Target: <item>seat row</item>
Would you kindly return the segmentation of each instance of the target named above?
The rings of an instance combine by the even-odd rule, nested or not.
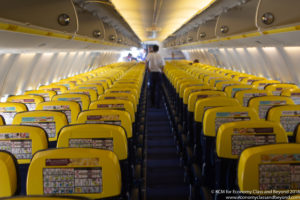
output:
[[[144,137],[144,123],[146,103],[146,89],[144,85],[144,68],[143,64],[120,63],[102,67],[93,71],[72,77],[44,86],[40,86],[38,90],[26,91],[24,95],[9,96],[6,103],[0,103],[0,140],[1,160],[4,177],[0,178],[0,185],[6,185],[6,187],[0,187],[0,197],[7,197],[15,195],[67,195],[84,197],[93,199],[110,198],[128,198],[139,199],[142,176]]]
[[[298,189],[300,186],[294,178],[297,170],[287,175],[287,170],[292,170],[293,166],[298,160],[292,158],[298,155],[300,144],[300,133],[297,134],[300,121],[300,90],[297,85],[284,83],[274,80],[268,80],[262,77],[236,72],[229,70],[201,64],[188,65],[185,61],[168,62],[165,68],[164,90],[168,104],[169,115],[172,120],[178,148],[178,152],[182,158],[182,162],[186,170],[186,177],[190,184],[191,190],[190,198],[199,199],[205,196],[209,198],[208,192],[203,192],[203,187],[208,188],[208,191],[222,190],[249,191],[260,191],[269,190],[269,194],[275,194],[270,190]],[[226,194],[222,192],[218,194],[209,194],[216,199],[223,199]],[[281,165],[283,161],[286,165],[286,172]],[[285,174],[289,178],[283,179],[281,174]],[[270,160],[264,161],[264,155]],[[257,158],[254,162],[254,153]],[[291,157],[289,161],[287,157]]]

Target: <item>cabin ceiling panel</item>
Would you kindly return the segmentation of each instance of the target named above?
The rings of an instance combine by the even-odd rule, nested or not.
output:
[[[111,1],[115,7],[135,32],[142,41],[155,40],[162,41],[177,30],[186,22],[197,14],[202,11],[216,1],[214,0],[121,0],[123,1],[115,0],[111,0]]]

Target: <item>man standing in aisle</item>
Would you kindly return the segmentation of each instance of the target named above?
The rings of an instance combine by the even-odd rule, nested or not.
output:
[[[154,51],[149,52],[145,60],[146,60],[146,67],[148,71],[150,80],[150,88],[151,106],[154,107],[159,108],[160,104],[161,96],[161,90],[162,74],[165,63],[165,62],[162,57],[158,54],[159,49],[159,45],[154,45],[152,49]]]

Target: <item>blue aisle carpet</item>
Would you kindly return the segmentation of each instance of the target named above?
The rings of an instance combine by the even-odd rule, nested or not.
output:
[[[146,171],[147,175],[146,182],[147,200],[160,200],[164,199],[181,200],[187,200],[189,191],[188,189],[188,185],[184,183],[184,171],[180,164],[179,157],[176,152],[176,146],[173,137],[165,108],[149,108],[148,106],[146,115],[147,123],[146,127],[147,137],[147,151],[147,167]]]

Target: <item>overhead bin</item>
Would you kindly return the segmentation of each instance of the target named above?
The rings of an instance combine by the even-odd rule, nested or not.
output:
[[[198,30],[199,29],[195,28],[191,30],[187,33],[187,43],[189,43],[197,41],[198,38],[197,37]]]
[[[283,27],[299,25],[300,23],[300,11],[299,13],[300,1],[298,0],[283,0],[285,1],[277,0],[261,0],[258,6],[257,10],[256,21],[258,28],[262,31],[264,31],[276,28],[283,28]]]
[[[92,15],[90,12],[84,11],[78,8],[77,7],[77,12],[79,24],[80,24],[77,34],[79,35],[86,36],[91,38],[100,39],[104,39],[105,37],[105,30],[103,22],[97,17]]]
[[[176,47],[183,49],[187,49],[190,47],[196,48],[207,47],[254,47],[277,46],[300,46],[300,41],[296,39],[300,37],[299,24],[300,26],[300,14],[297,10],[300,5],[300,0],[288,0],[284,1],[278,0],[252,0],[250,1],[243,1],[240,4],[228,9],[224,7],[220,15],[214,20],[204,21],[197,17],[199,25],[196,40],[184,45],[181,43],[176,42]],[[185,27],[189,27],[189,23],[188,23],[175,33],[176,41],[178,41],[179,33],[184,32]]]
[[[213,20],[208,21],[204,24],[201,24],[198,29],[197,36],[198,36],[197,41],[202,41],[214,39],[216,38],[215,30],[216,22],[217,24],[217,19],[213,19]]]
[[[106,32],[104,39],[104,40],[115,43],[117,42],[117,33],[115,29],[113,27],[106,23],[104,23],[104,25]]]
[[[77,5],[74,5],[72,0],[53,0],[49,1],[45,0],[3,0],[0,9],[0,48],[6,49],[8,48],[20,51],[25,49],[48,50],[77,50],[81,49],[86,50],[101,50],[105,49],[114,50],[128,48],[117,41],[117,37],[116,30],[109,25],[105,26],[99,17]]]
[[[124,37],[122,33],[117,31],[118,38],[117,39],[117,43],[121,44],[125,44],[123,43],[124,41]]]
[[[71,0],[50,0],[52,1],[44,0],[5,0],[1,1],[0,14],[0,18],[9,20],[18,24],[19,23],[27,26],[28,27],[36,27],[43,28],[55,31],[59,31],[70,35],[71,37],[77,31],[78,27],[78,22],[75,8]],[[11,30],[15,29],[12,25]]]
[[[240,34],[241,33],[250,33],[257,32],[256,21],[255,22],[256,14],[256,10],[259,0],[252,0],[238,7],[236,7],[226,12],[219,16],[216,24],[215,31],[217,36],[223,38],[221,37],[226,37]]]

